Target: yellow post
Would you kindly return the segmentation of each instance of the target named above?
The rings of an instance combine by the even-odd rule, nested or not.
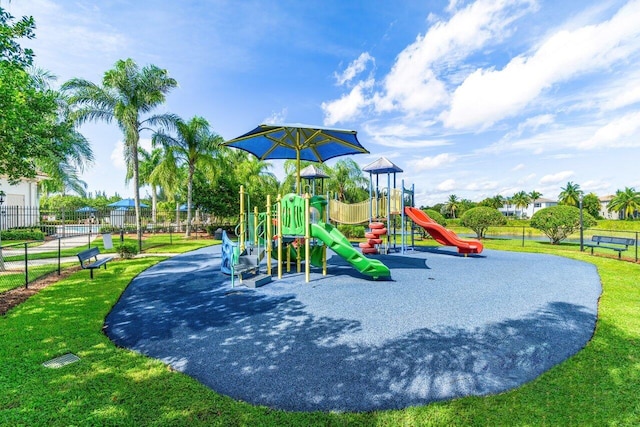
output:
[[[281,207],[281,199],[279,194],[277,197],[276,209],[277,209],[276,215],[277,221],[277,246],[278,244],[277,253],[277,260],[278,264],[277,268],[278,274],[278,279],[282,279],[282,242],[283,238],[282,234]]]
[[[256,205],[254,208],[254,232],[253,230],[254,236],[254,247],[258,249],[259,238],[258,234],[259,220],[259,215],[258,208]]]
[[[272,272],[271,263],[271,244],[272,240],[271,233],[271,204],[270,195],[267,195],[266,204],[266,213],[265,236],[266,251],[267,263],[267,275],[271,276]]]
[[[327,249],[326,245],[323,245],[323,256],[322,254],[323,262],[323,276],[326,276],[327,274]]]
[[[244,219],[245,215],[244,208],[244,186],[240,185],[240,214],[239,218],[240,222],[240,226],[239,247],[240,253],[244,252],[245,248],[244,239],[244,232],[245,234],[244,225]]]
[[[305,258],[305,281],[308,283],[310,280],[310,243],[310,195],[306,192],[304,196],[305,202]]]

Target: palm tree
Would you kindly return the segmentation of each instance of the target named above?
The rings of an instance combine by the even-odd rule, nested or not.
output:
[[[524,191],[519,191],[512,196],[512,200],[517,210],[519,207],[520,211],[520,218],[522,218],[523,214],[523,209],[526,209],[531,202],[530,196]]]
[[[59,153],[53,153],[48,151],[42,152],[34,160],[38,169],[47,176],[39,185],[42,191],[46,194],[54,192],[65,192],[68,188],[81,196],[86,197],[87,184],[79,178],[79,174],[94,161],[93,153],[90,145],[86,138],[76,130],[71,115],[68,99],[61,93],[56,93],[58,109],[58,124],[57,131],[53,133],[52,137],[58,147],[63,148]],[[51,83],[56,80],[55,76],[46,70],[34,68],[32,77],[37,87],[43,91],[51,91]]]
[[[163,175],[159,172],[162,170],[161,166],[165,158],[165,153],[162,149],[156,148],[149,153],[140,146],[139,151],[140,158],[139,165],[139,179],[141,185],[149,185],[151,190],[152,206],[152,220],[153,224],[157,224],[157,212],[158,190],[164,183]],[[133,171],[128,169],[125,182],[128,184],[133,176]]]
[[[445,206],[445,208],[446,212],[450,213],[454,219],[456,218],[455,213],[456,211],[459,207],[460,201],[456,195],[450,195]]]
[[[191,229],[191,209],[193,197],[193,178],[197,165],[203,163],[211,163],[219,146],[223,141],[222,137],[210,131],[209,124],[204,118],[197,116],[186,122],[178,118],[174,124],[176,136],[169,135],[164,128],[153,134],[152,142],[154,146],[162,145],[166,151],[168,159],[173,159],[176,165],[184,165],[187,169],[187,212],[186,237],[190,237]]]
[[[534,190],[529,193],[529,196],[533,204],[534,204],[533,209],[533,213],[535,213],[535,201],[542,197],[543,194],[535,190]]]
[[[368,181],[357,163],[351,159],[341,159],[332,167],[325,165],[324,170],[330,177],[327,181],[327,188],[331,191],[338,195],[338,200],[353,203],[361,200],[356,200],[358,197],[358,191],[366,188]]]
[[[499,209],[503,207],[505,203],[505,198],[501,195],[497,195],[489,199],[489,206],[495,208],[495,209]]]
[[[583,192],[580,188],[579,184],[575,184],[572,182],[568,182],[566,187],[561,187],[561,192],[558,197],[560,204],[572,206],[578,206],[581,195],[583,195]]]
[[[132,171],[134,186],[134,195],[138,243],[141,250],[142,231],[140,214],[139,173],[139,158],[138,154],[140,133],[157,125],[169,125],[175,120],[175,116],[171,114],[152,115],[143,120],[142,115],[150,113],[153,109],[165,102],[166,94],[177,85],[176,80],[169,77],[167,71],[152,65],[141,68],[131,59],[117,61],[114,68],[105,72],[101,86],[83,79],[72,79],[62,86],[63,90],[71,94],[69,100],[71,104],[77,107],[75,114],[79,124],[89,121],[103,121],[110,123],[115,119],[124,135],[125,158]]]
[[[617,190],[615,195],[608,205],[608,211],[610,212],[614,211],[623,212],[624,218],[628,218],[633,217],[636,211],[640,210],[640,192],[636,191],[634,187],[625,187],[624,191]]]

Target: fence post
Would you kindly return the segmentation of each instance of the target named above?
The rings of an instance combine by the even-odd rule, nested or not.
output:
[[[522,229],[522,247],[526,246],[525,245],[525,226],[523,226]]]
[[[25,243],[24,246],[25,266],[25,288],[28,289],[28,282],[29,284],[28,275],[28,243]]]
[[[57,272],[59,276],[61,273],[61,241],[59,237],[58,239],[58,268]]]
[[[639,232],[636,231],[635,234],[635,262],[638,262],[638,238]]]

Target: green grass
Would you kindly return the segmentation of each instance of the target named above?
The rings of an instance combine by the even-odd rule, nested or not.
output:
[[[253,406],[219,395],[186,376],[171,370],[161,363],[125,349],[115,347],[102,333],[104,318],[132,278],[161,258],[143,258],[114,262],[91,282],[81,272],[45,289],[0,319],[0,425],[269,425],[380,425],[470,425],[485,426],[540,425],[619,426],[640,424],[640,295],[640,265],[581,253],[572,245],[553,246],[541,243],[519,247],[520,242],[495,240],[485,242],[487,248],[557,254],[595,264],[602,279],[603,289],[596,332],[591,342],[578,354],[529,383],[515,390],[494,396],[465,398],[401,410],[364,413],[291,413]],[[42,362],[70,351],[82,358],[80,362],[55,370],[42,367]],[[544,266],[532,266],[532,273]]]

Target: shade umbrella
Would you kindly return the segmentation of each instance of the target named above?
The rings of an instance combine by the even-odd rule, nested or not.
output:
[[[85,206],[76,210],[77,213],[94,213],[98,211],[94,208],[87,206]]]
[[[131,198],[127,199],[123,199],[108,205],[106,206],[117,208],[131,208],[135,207],[135,200]],[[140,207],[146,208],[149,206],[145,204],[143,204],[145,203],[140,203]]]
[[[364,153],[370,153],[360,143],[357,138],[357,131],[336,129],[300,124],[262,124],[254,129],[236,138],[226,141],[223,145],[240,149],[249,152],[261,160],[278,159],[295,159],[297,172],[296,179],[296,189],[300,192],[300,161],[302,160],[322,163],[332,158],[345,155]]]

